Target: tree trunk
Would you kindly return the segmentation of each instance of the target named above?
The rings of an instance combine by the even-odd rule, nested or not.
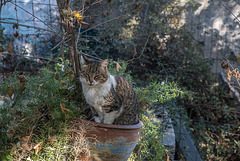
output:
[[[71,39],[68,42],[68,47],[70,58],[71,65],[72,65],[75,78],[76,87],[77,91],[76,90],[77,94],[81,95],[81,90],[82,92],[81,85],[79,78],[81,69],[80,61],[79,60],[79,56],[77,50],[76,35],[75,31],[76,32],[74,25],[70,24],[73,23],[69,21],[66,17],[66,15],[62,14],[63,10],[68,11],[71,13],[70,2],[70,0],[57,0],[58,7],[60,15],[61,21],[60,20],[61,25],[61,29],[64,29],[66,35],[64,36]]]

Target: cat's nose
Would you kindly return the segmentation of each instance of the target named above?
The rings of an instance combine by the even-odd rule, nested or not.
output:
[[[90,80],[89,83],[90,86],[93,86],[93,81]]]

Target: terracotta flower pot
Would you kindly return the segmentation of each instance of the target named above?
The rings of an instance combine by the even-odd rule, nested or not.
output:
[[[139,123],[135,125],[116,125],[99,123],[91,121],[89,121],[81,119],[77,119],[80,124],[85,125],[84,126],[86,130],[86,134],[85,135],[87,139],[87,143],[91,153],[90,160],[97,161],[127,161],[135,147],[138,141],[140,136],[141,128],[143,124],[140,120]]]

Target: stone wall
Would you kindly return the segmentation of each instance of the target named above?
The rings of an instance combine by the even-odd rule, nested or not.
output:
[[[231,61],[233,65],[238,66],[237,62],[240,52],[240,32],[239,28],[240,24],[240,0],[195,0],[198,4],[198,9],[196,10],[188,6],[192,5],[186,2],[189,0],[181,0],[182,4],[189,8],[189,9],[185,11],[182,15],[182,22],[184,26],[194,33],[194,37],[197,41],[203,45],[203,49],[204,57],[210,59],[214,60],[212,68],[212,72],[217,73],[222,71],[220,63],[226,58]]]

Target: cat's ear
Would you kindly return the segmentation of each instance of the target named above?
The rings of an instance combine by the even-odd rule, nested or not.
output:
[[[89,61],[87,57],[83,54],[81,56],[81,63],[84,65],[86,65],[88,62]]]
[[[108,59],[106,59],[104,60],[100,63],[101,65],[101,67],[106,68],[107,68],[109,60],[108,62]]]

